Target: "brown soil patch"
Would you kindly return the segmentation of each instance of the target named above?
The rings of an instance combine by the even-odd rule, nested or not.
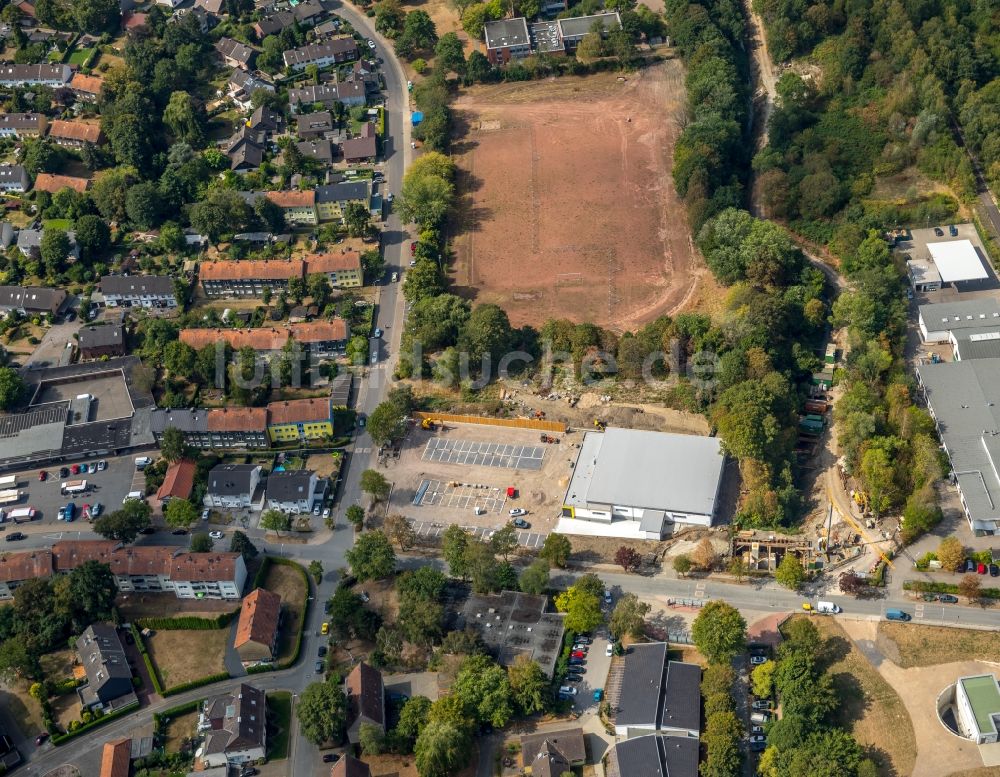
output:
[[[386,754],[378,756],[370,756],[363,759],[369,766],[372,777],[418,777],[418,773],[413,756],[403,756]],[[478,755],[477,748],[473,748],[473,752],[469,761],[469,766],[462,770],[455,773],[455,777],[473,777],[476,773],[476,768],[478,761]]]
[[[127,622],[143,618],[200,617],[214,617],[221,613],[239,610],[239,603],[225,600],[193,599],[179,599],[172,594],[163,593],[161,594],[131,594],[118,597],[117,604],[123,620]]]
[[[308,591],[307,585],[297,569],[281,564],[270,564],[263,587],[281,596],[283,616],[279,640],[278,661],[284,660],[289,657],[294,648],[296,637],[302,627],[303,607]]]
[[[678,61],[667,61],[621,80],[613,73],[471,88],[454,104],[460,137],[454,148],[459,166],[460,220],[452,282],[459,294],[504,306],[515,325],[542,323],[547,318],[564,317],[625,331],[685,306],[695,293],[704,268],[693,248],[682,203],[674,190],[670,170],[684,102],[683,69]]]
[[[174,753],[181,752],[185,740],[190,740],[196,736],[199,713],[195,711],[172,718],[166,727],[164,748],[166,752]]]
[[[205,630],[159,630],[146,640],[149,655],[158,671],[162,685],[166,689],[225,671],[224,660],[230,628]]]
[[[960,661],[983,661],[1000,664],[1000,642],[989,637],[988,633],[976,630],[885,622],[879,622],[877,644],[880,651],[898,665],[904,668],[929,666]]]
[[[976,769],[966,770],[950,773],[947,777],[1000,777],[1000,767],[984,767]]]

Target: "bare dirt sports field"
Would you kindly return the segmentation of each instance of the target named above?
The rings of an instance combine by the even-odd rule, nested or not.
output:
[[[591,321],[616,330],[632,329],[662,314],[677,310],[694,295],[704,268],[693,248],[682,203],[674,190],[670,170],[684,100],[683,69],[678,61],[666,61],[623,79],[613,73],[476,87],[455,102],[459,139],[454,148],[458,164],[461,220],[455,241],[456,257],[452,281],[458,292],[477,301],[500,303],[516,326],[561,317]]]

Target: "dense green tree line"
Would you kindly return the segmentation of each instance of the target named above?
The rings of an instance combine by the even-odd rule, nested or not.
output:
[[[746,87],[748,76],[744,52],[744,20],[738,0],[667,0],[666,15],[668,28],[687,66],[686,84],[688,121],[677,142],[674,152],[673,177],[678,192],[685,201],[693,228],[697,230],[707,219],[728,207],[741,207],[748,161],[746,137],[748,97]]]
[[[759,0],[754,4],[764,19],[770,52],[776,61],[806,56],[814,67],[808,81],[788,70],[779,81],[777,105],[769,125],[770,143],[754,161],[765,206],[773,216],[789,219],[800,230],[825,243],[833,237],[838,223],[852,223],[865,227],[885,227],[885,215],[869,202],[876,179],[915,167],[926,176],[951,186],[961,197],[971,193],[974,185],[970,162],[954,140],[952,122],[958,117],[992,180],[1000,180],[1000,146],[996,124],[998,85],[997,18],[965,0],[931,0],[915,3],[846,2],[827,0],[809,3],[786,0]],[[902,220],[915,221],[917,215],[941,216],[935,213],[901,213]]]

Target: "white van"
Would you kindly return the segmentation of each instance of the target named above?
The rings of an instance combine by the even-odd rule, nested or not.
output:
[[[143,456],[135,458],[134,463],[137,469],[141,470],[150,464],[152,460],[146,456]]]
[[[144,501],[145,496],[143,492],[139,491],[131,491],[124,498],[122,503],[125,504],[131,500],[135,500]]]
[[[816,608],[819,613],[836,614],[841,613],[841,608],[837,605],[828,601],[817,601],[817,605]]]

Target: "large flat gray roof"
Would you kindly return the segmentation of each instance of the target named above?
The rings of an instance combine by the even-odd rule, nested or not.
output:
[[[936,421],[942,442],[949,456],[974,528],[978,530],[993,531],[1000,529],[1000,383],[1000,357],[965,361],[922,365],[917,368],[917,376],[924,389],[929,408]]]
[[[927,304],[919,306],[918,315],[928,331],[953,331],[967,328],[1000,327],[1000,300],[990,297],[968,300]]]
[[[714,515],[716,500],[724,466],[724,457],[719,438],[649,431],[610,428],[603,432],[587,432],[564,500],[567,505],[585,507],[589,504],[616,505],[703,515]]]
[[[484,27],[486,46],[490,49],[529,45],[530,40],[526,20],[522,17],[493,21],[486,23]]]
[[[563,38],[581,38],[590,32],[595,23],[600,23],[605,32],[618,29],[622,26],[618,12],[607,12],[599,14],[557,20]]]

